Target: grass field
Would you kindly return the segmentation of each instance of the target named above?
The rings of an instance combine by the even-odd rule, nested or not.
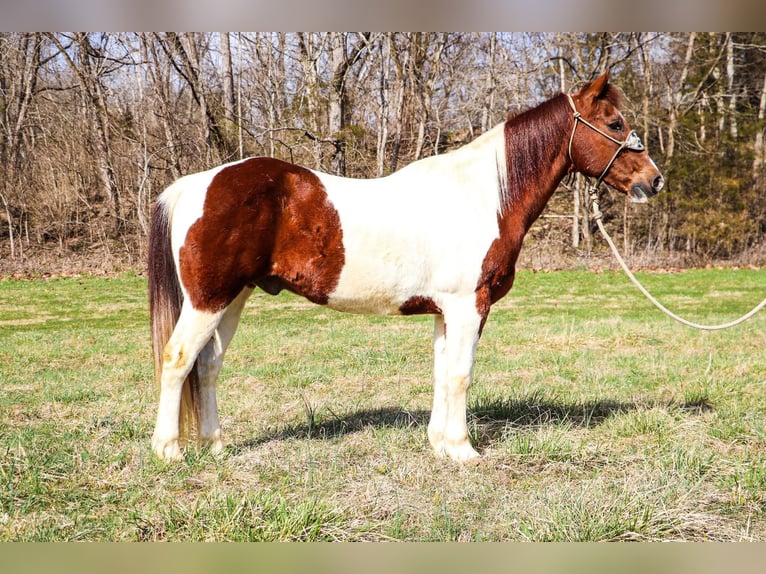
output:
[[[144,279],[131,274],[112,279],[88,277],[31,281],[0,280],[0,540],[557,540],[766,540],[766,312],[735,330],[705,334],[677,325],[655,311],[620,274],[573,271],[549,273],[520,272],[514,291],[494,308],[481,341],[469,403],[469,427],[482,458],[478,464],[464,467],[433,457],[425,435],[431,396],[431,318],[386,318],[337,314],[287,294],[273,297],[257,292],[249,302],[220,379],[219,401],[227,448],[222,457],[190,450],[184,464],[166,465],[153,458],[149,446],[157,401],[150,361]],[[713,322],[738,316],[766,296],[766,270],[709,270],[639,275],[668,307],[697,321]]]

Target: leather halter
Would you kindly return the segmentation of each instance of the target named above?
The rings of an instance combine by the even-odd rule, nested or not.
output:
[[[579,121],[591,129],[618,145],[618,148],[598,178],[595,188],[599,186],[621,152],[626,149],[633,151],[644,151],[644,146],[638,134],[633,130],[629,133],[625,140],[620,141],[601,130],[583,118],[576,108],[571,94],[566,94],[568,101],[574,112],[574,124],[572,132],[569,139],[568,150],[568,157],[574,166],[574,162],[571,154],[573,138]]]

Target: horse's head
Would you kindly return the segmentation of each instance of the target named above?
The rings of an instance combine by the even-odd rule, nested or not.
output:
[[[608,72],[584,86],[581,90],[568,97],[575,119],[569,142],[568,154],[575,170],[598,179],[627,194],[633,202],[644,203],[660,191],[664,183],[663,177],[645,149],[637,133],[633,131],[619,110],[620,96],[616,88],[608,83]]]

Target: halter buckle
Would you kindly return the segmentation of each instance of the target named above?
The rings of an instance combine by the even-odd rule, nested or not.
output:
[[[639,136],[635,130],[632,130],[622,144],[623,147],[630,150],[639,152],[646,150]]]

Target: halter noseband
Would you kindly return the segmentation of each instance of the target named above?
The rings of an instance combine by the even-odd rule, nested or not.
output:
[[[644,146],[638,134],[633,129],[628,135],[625,140],[620,141],[601,130],[583,118],[576,108],[571,94],[566,94],[568,101],[574,112],[574,124],[572,132],[569,139],[568,150],[568,156],[573,165],[574,163],[571,152],[573,139],[579,121],[588,127],[618,145],[618,148],[598,178],[595,187],[599,186],[621,152],[626,149],[633,151],[644,151]]]

